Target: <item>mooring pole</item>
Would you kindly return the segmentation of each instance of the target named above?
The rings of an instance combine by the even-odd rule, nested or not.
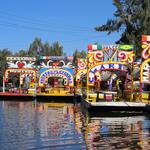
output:
[[[99,100],[99,90],[97,90],[97,93],[96,102],[100,101]]]
[[[96,102],[100,101],[99,100],[99,96],[100,88],[100,80],[98,80],[98,81],[97,85],[98,83],[97,87],[98,87],[97,91],[97,95]]]
[[[5,84],[4,75],[3,78],[3,93],[5,93]]]

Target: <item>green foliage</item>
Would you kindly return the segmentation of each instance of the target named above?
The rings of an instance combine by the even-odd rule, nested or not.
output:
[[[19,50],[19,52],[15,53],[14,57],[15,55],[17,58],[17,56],[21,57],[28,56],[28,52],[24,50]]]
[[[38,65],[40,61],[39,59],[38,59],[40,55],[43,56],[66,56],[67,54],[63,52],[63,47],[58,41],[53,43],[51,46],[48,42],[44,43],[42,41],[40,38],[35,38],[33,42],[30,44],[29,49],[30,50],[24,50],[22,49],[15,53],[16,54],[12,54],[12,52],[7,49],[0,50],[0,61],[1,59],[0,68],[1,73],[0,76],[0,86],[2,86],[2,77],[4,73],[4,69],[5,69],[7,63],[6,62],[6,57],[14,56],[17,57],[24,57],[29,56],[38,58],[36,64]],[[77,59],[80,58],[86,58],[86,52],[82,50],[80,53],[77,49],[76,49],[73,54],[74,57],[73,62],[73,63],[76,67],[77,63]],[[14,84],[12,85],[19,86],[19,81],[17,75],[11,75],[10,78],[10,82]]]
[[[2,49],[4,50],[0,50],[0,86],[2,86],[3,78],[4,72],[6,65],[6,57],[11,56],[12,56],[12,53],[7,49]]]
[[[146,34],[144,35],[149,35],[150,33],[150,25],[149,27],[150,21],[150,1],[148,0],[113,0],[113,4],[115,5],[116,9],[116,10],[114,13],[114,18],[112,19],[108,19],[108,22],[107,20],[106,24],[99,26],[95,28],[96,31],[101,32],[105,31],[109,34],[113,32],[122,32],[121,37],[118,41],[115,42],[118,44],[130,44],[135,46],[135,51],[137,55],[137,57],[141,57],[141,35]]]
[[[30,45],[28,52],[29,56],[35,56],[40,55],[40,53],[43,49],[43,45],[41,39],[39,38],[35,38],[34,40]]]
[[[14,56],[17,57],[27,57],[25,56],[37,57],[41,55],[46,56],[62,56],[66,54],[64,53],[63,52],[63,46],[58,42],[54,42],[51,46],[48,42],[44,43],[42,41],[40,38],[35,38],[33,42],[30,45],[29,50],[26,50],[28,51],[22,49],[15,53],[16,54],[12,54],[12,52],[7,49],[0,50],[0,61],[1,59],[0,68],[0,86],[2,86],[2,83],[5,67],[7,67],[6,57]],[[18,85],[18,79],[15,75],[15,77],[10,77],[14,80],[11,81],[14,82],[13,85]],[[38,65],[40,61],[41,60],[37,59],[36,64]]]
[[[62,56],[63,54],[63,48],[59,42],[54,42],[51,46],[48,42],[44,43],[42,42],[40,38],[35,38],[35,39],[30,45],[28,53],[29,56],[37,56],[41,55],[46,56]]]
[[[76,66],[77,66],[77,60],[80,58],[86,58],[87,56],[86,52],[83,50],[80,52],[76,49],[73,54],[73,65]]]

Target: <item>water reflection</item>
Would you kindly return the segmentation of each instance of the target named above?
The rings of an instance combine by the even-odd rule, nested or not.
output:
[[[5,102],[3,108],[1,104],[0,117],[0,149],[11,149],[15,150],[19,149],[23,150],[24,149],[76,149],[86,149],[86,148],[82,132],[77,132],[75,122],[74,108],[73,104],[59,104],[37,103],[35,104],[31,102],[9,102]]]
[[[22,150],[26,149],[33,150],[40,149],[44,150],[59,149],[76,149],[103,150],[121,149],[128,150],[132,149],[141,150],[139,149],[145,150],[149,149],[150,141],[150,118],[145,115],[138,116],[122,117],[108,117],[103,114],[103,117],[89,117],[88,112],[83,109],[81,109],[80,104],[77,105],[61,103],[45,103],[23,102],[14,102],[6,101],[4,102],[0,102],[0,149],[5,150]]]
[[[141,150],[146,150],[150,149],[149,147],[150,143],[150,119],[144,116],[138,116],[130,117],[132,116],[128,117],[94,117],[90,118],[85,131],[85,139],[88,149],[92,149],[96,150],[99,149],[106,150],[104,149],[110,150],[115,149],[121,149],[128,150],[132,149]]]

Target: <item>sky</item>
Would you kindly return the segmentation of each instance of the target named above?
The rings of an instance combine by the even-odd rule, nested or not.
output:
[[[113,14],[115,11],[115,7],[112,3],[112,0],[0,0],[0,49],[8,48],[10,50],[14,53],[21,49],[28,50],[30,44],[34,41],[35,37],[40,37],[43,43],[48,42],[51,44],[57,41],[59,41],[67,55],[72,55],[75,49],[80,50],[78,51],[85,50],[86,52],[88,44],[92,44],[96,43],[103,44],[114,44],[119,38],[119,34],[115,33],[108,35],[104,32],[98,32],[94,30],[95,27],[106,23],[107,20],[113,18]]]

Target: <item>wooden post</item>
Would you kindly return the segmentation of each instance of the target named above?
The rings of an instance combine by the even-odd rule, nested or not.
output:
[[[5,93],[5,80],[3,75],[3,93]]]
[[[21,72],[19,75],[19,93],[21,93]]]
[[[134,75],[133,70],[134,72],[133,64],[132,62],[131,67],[131,84],[132,82],[131,91],[131,97],[130,101],[133,101],[133,97],[134,87]]]
[[[98,103],[99,97],[99,91],[97,91],[96,103],[97,101]]]
[[[142,82],[140,80],[140,100],[142,103],[142,90],[143,86],[142,88]]]
[[[96,103],[99,99],[100,87],[100,85],[101,81],[99,79],[97,82],[97,92],[96,90],[97,94]]]

